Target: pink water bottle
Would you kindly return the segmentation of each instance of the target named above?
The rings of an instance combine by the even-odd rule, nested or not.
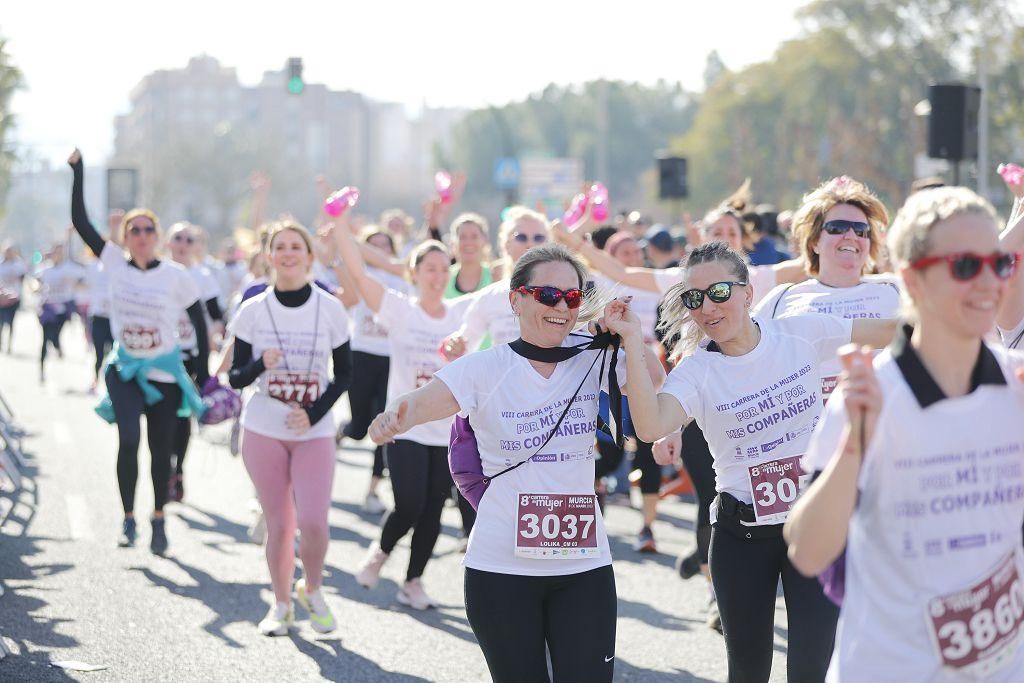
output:
[[[435,188],[438,196],[442,204],[450,204],[453,200],[452,179],[450,173],[440,169],[435,175]]]
[[[1008,163],[998,165],[997,171],[1007,184],[1016,185],[1024,183],[1024,168],[1016,164]]]
[[[576,195],[573,199],[569,208],[564,214],[562,218],[562,223],[567,227],[574,226],[582,220],[586,213],[588,202],[587,195],[581,193]]]
[[[347,186],[331,194],[324,203],[324,209],[327,214],[333,217],[337,217],[356,204],[359,198],[359,191],[357,187]]]
[[[602,184],[598,182],[592,185],[589,191],[589,200],[591,207],[591,216],[595,221],[600,222],[607,220],[609,215],[608,198],[608,189]]]

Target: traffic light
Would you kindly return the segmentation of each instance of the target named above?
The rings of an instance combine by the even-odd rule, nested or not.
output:
[[[296,57],[292,57],[288,59],[287,66],[288,75],[287,86],[289,93],[298,95],[302,93],[305,86],[302,76],[303,66],[302,58]]]

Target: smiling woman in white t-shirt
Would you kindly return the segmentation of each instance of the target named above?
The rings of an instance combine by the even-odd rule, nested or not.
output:
[[[851,340],[883,347],[891,337],[895,322],[865,319],[851,321],[815,313],[776,320],[754,320],[749,309],[756,295],[743,258],[720,241],[696,248],[688,257],[682,282],[668,291],[661,309],[669,337],[680,336],[672,358],[678,362],[659,394],[642,380],[631,383],[630,401],[633,424],[639,439],[654,441],[694,419],[702,428],[713,456],[718,494],[711,515],[710,567],[726,642],[730,679],[767,681],[771,669],[776,592],[780,574],[785,592],[789,626],[789,680],[821,680],[826,670],[837,613],[815,580],[801,577],[788,562],[780,528],[803,480],[798,463],[821,411],[821,365]],[[640,341],[623,338],[631,378],[636,368],[632,351]],[[697,347],[703,336],[708,338],[707,347]]]
[[[366,305],[387,330],[391,360],[388,379],[387,395],[389,400],[429,383],[434,374],[447,363],[440,351],[442,340],[458,328],[468,302],[466,298],[447,300],[443,299],[449,276],[449,255],[443,244],[429,239],[411,252],[410,266],[416,297],[390,289],[367,272],[359,247],[346,220],[333,229],[339,252]],[[450,496],[452,482],[446,465],[450,423],[438,420],[405,430],[396,441],[386,447],[384,454],[394,492],[395,506],[383,519],[380,540],[373,544],[356,574],[356,581],[368,589],[376,586],[383,566],[397,542],[412,530],[411,551],[405,580],[397,595],[398,602],[417,609],[427,609],[435,604],[423,587],[421,579],[439,534],[444,501]]]
[[[1024,650],[1019,646],[1024,617],[1024,553],[1020,544],[1024,514],[1024,388],[1013,373],[1024,365],[1024,356],[985,343],[1021,256],[1001,250],[994,212],[989,203],[966,188],[938,188],[913,194],[898,214],[888,237],[890,255],[909,294],[911,319],[887,351],[875,358],[853,349],[844,355],[845,375],[813,437],[804,462],[805,470],[822,472],[795,507],[786,525],[790,559],[801,572],[812,576],[827,567],[846,545],[845,594],[828,681],[1024,681]]]
[[[443,369],[425,387],[393,398],[387,410],[375,419],[370,432],[375,441],[386,441],[417,424],[448,418],[457,413],[472,424],[484,476],[491,478],[482,497],[465,559],[465,590],[467,615],[495,682],[547,680],[546,644],[555,680],[611,681],[615,654],[616,593],[607,539],[594,492],[594,436],[597,426],[599,392],[612,380],[605,342],[569,334],[579,321],[586,271],[562,246],[536,246],[519,260],[511,276],[508,301],[520,321],[520,339],[462,357]],[[640,347],[638,370],[659,383],[664,375],[656,359]],[[607,310],[627,308],[622,301],[610,303]],[[617,368],[616,383],[624,384],[623,368]],[[639,321],[633,315],[633,327],[639,335]]]

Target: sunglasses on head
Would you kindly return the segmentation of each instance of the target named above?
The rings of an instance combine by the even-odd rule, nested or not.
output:
[[[516,232],[511,235],[515,241],[522,243],[526,243],[530,241],[530,236],[523,233]],[[532,238],[533,242],[537,244],[543,243],[547,240],[546,235],[539,233],[533,235]]]
[[[997,278],[1005,280],[1013,276],[1021,257],[1019,253],[997,252],[984,256],[969,252],[965,252],[943,255],[929,256],[916,260],[910,264],[911,268],[919,270],[924,269],[941,262],[947,262],[950,275],[953,279],[960,281],[968,281],[978,276],[986,263],[990,266]]]
[[[129,234],[137,236],[144,233],[147,234],[156,234],[156,226],[151,224],[146,226],[131,225],[128,230]]]
[[[699,309],[703,305],[705,296],[715,303],[723,303],[727,301],[731,298],[732,290],[733,286],[745,286],[749,283],[741,282],[736,282],[724,281],[711,284],[708,288],[703,290],[695,288],[684,291],[681,295],[682,302],[688,309],[693,310]]]
[[[537,302],[550,307],[556,306],[560,300],[565,299],[566,304],[569,309],[577,309],[581,304],[584,297],[584,293],[581,289],[575,288],[564,291],[552,286],[520,286],[515,291],[521,294],[530,294]]]
[[[870,225],[862,221],[854,221],[837,219],[828,221],[823,224],[823,230],[830,235],[842,235],[851,229],[857,237],[863,238],[868,237],[870,230]]]
[[[184,242],[188,244],[193,244],[195,240],[192,236],[185,235],[181,234],[176,234],[172,239],[177,242]]]

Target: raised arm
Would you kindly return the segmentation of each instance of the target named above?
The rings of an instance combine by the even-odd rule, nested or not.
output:
[[[443,381],[433,377],[427,384],[420,388],[402,395],[393,400],[383,412],[376,416],[369,428],[369,434],[374,443],[381,445],[390,442],[397,436],[420,424],[451,417],[459,411],[459,405],[451,391]]]
[[[776,276],[776,284],[801,283],[809,278],[806,268],[806,264],[802,258],[795,258],[771,266]]]
[[[608,277],[624,285],[652,292],[660,292],[655,275],[658,271],[649,268],[627,267],[623,265],[613,257],[597,247],[583,236],[579,231],[569,232],[557,221],[552,225],[551,232],[555,240],[580,254],[588,261],[591,267]]]
[[[386,289],[381,283],[366,272],[366,267],[357,242],[346,222],[343,221],[341,225],[336,225],[331,231],[335,238],[339,254],[358,290],[360,295],[370,309],[375,313],[380,311]]]
[[[73,172],[73,181],[71,203],[71,212],[72,224],[84,242],[97,257],[99,257],[105,245],[105,241],[90,222],[86,211],[84,199],[84,171],[82,157],[80,151],[76,148],[68,158],[68,163],[71,167]]]

